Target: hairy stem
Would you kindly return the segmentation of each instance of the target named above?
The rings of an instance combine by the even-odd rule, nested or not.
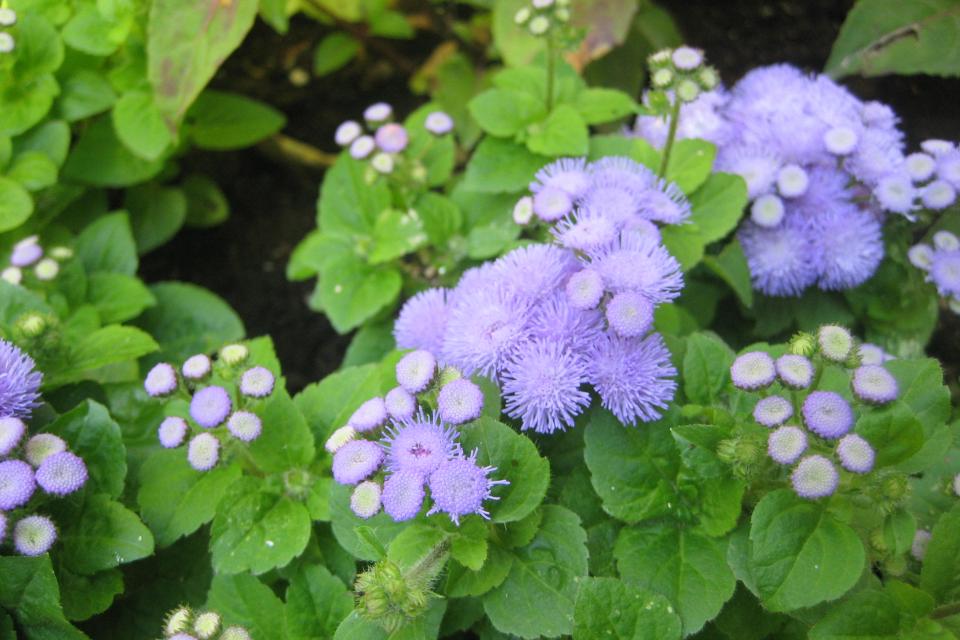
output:
[[[680,110],[682,102],[679,98],[674,96],[674,104],[670,116],[670,123],[667,140],[664,146],[661,164],[658,173],[659,178],[665,176],[671,152],[675,141],[678,124],[680,116]]]
[[[546,109],[548,113],[552,111],[554,99],[554,89],[556,69],[555,59],[556,57],[554,36],[551,33],[546,39]]]

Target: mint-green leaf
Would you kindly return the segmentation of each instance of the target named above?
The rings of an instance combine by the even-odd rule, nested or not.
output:
[[[79,10],[64,27],[62,34],[65,43],[74,49],[93,56],[105,57],[114,53],[126,35],[126,29],[117,30],[114,24],[100,13],[95,5],[82,5]]]
[[[428,191],[419,197],[414,208],[422,223],[423,229],[433,246],[439,248],[445,246],[449,239],[459,231],[462,224],[462,215],[458,207],[451,199],[436,193]]]
[[[488,136],[480,142],[467,165],[464,180],[464,187],[468,190],[489,193],[516,192],[527,189],[536,172],[551,160],[547,157],[533,153],[524,146],[508,140]]]
[[[208,227],[215,226],[223,222],[229,217],[230,209],[228,201],[217,183],[207,176],[200,174],[192,174],[182,182],[181,188],[187,199],[186,225],[197,227]]]
[[[261,470],[268,473],[275,473],[297,468],[304,468],[313,460],[315,453],[313,436],[302,415],[284,388],[277,388],[269,398],[254,409],[261,418],[263,425],[263,432],[249,447],[249,452],[252,459]]]
[[[47,155],[39,151],[28,150],[18,154],[11,165],[7,170],[7,177],[19,183],[26,189],[32,192],[41,190],[56,183],[58,172],[58,167]]]
[[[629,587],[622,582],[612,578],[595,577],[584,580],[581,584],[575,603],[573,640],[592,640],[600,637],[628,640],[668,640],[672,638],[678,640],[681,636],[681,620],[665,597],[647,590]]]
[[[287,631],[291,640],[309,640],[332,637],[340,623],[352,612],[354,603],[353,595],[340,580],[331,574],[327,568],[322,565],[305,565],[292,579],[286,593],[285,615]]]
[[[741,245],[738,240],[734,238],[717,256],[710,255],[704,256],[704,264],[725,282],[729,285],[743,305],[749,308],[753,306],[753,293],[750,270]]]
[[[90,275],[88,279],[88,299],[98,311],[101,321],[105,323],[114,323],[126,321],[137,316],[146,308],[154,305],[156,301],[152,293],[139,279],[121,273],[99,272]]]
[[[68,619],[76,621],[85,620],[108,609],[116,597],[124,591],[123,575],[119,569],[114,568],[88,575],[79,575],[61,566],[56,573],[61,587],[61,597],[64,614]]]
[[[373,231],[372,245],[367,255],[368,262],[372,265],[382,264],[411,253],[427,243],[428,237],[424,231],[422,222],[418,215],[412,215],[406,211],[402,211],[390,208],[383,211],[376,220]]]
[[[471,115],[485,132],[497,137],[512,137],[532,123],[542,120],[546,114],[544,104],[526,92],[507,89],[492,88],[481,93],[472,99],[468,106]]]
[[[484,565],[478,570],[469,569],[454,559],[449,562],[447,568],[445,586],[445,593],[448,597],[455,598],[483,595],[503,583],[510,571],[515,557],[512,553],[496,545],[490,545]]]
[[[196,146],[202,149],[225,150],[237,149],[249,146],[281,130],[287,121],[283,114],[270,106],[242,95],[207,89],[201,94],[187,113],[186,119],[190,128],[190,134]]]
[[[127,189],[125,196],[124,207],[129,213],[132,230],[136,243],[138,253],[142,255],[162,245],[174,237],[183,225],[187,214],[187,198],[181,189],[148,183]]]
[[[338,332],[344,333],[358,326],[371,318],[385,308],[394,304],[400,293],[402,282],[401,274],[394,268],[389,266],[372,267],[355,256],[345,256],[325,264],[319,281],[320,301],[331,323]]]
[[[894,465],[906,460],[919,451],[924,442],[923,426],[902,401],[897,401],[881,409],[874,409],[863,414],[857,421],[855,428],[856,432],[867,440],[876,452],[876,459],[875,463],[877,467]]]
[[[543,123],[531,125],[528,129],[529,135],[526,141],[528,149],[534,153],[553,157],[558,156],[585,156],[589,149],[589,133],[587,125],[575,108],[569,105],[562,104],[555,107]]]
[[[960,505],[956,505],[941,517],[932,530],[932,537],[928,543],[921,572],[920,586],[934,596],[938,602],[953,602],[960,593]]]
[[[319,77],[329,74],[340,69],[350,62],[360,50],[360,42],[352,36],[340,31],[336,31],[322,39],[314,50],[313,59],[313,74]]]
[[[7,610],[16,620],[25,640],[89,640],[87,636],[67,622],[61,609],[59,587],[48,554],[37,557],[11,556],[0,556],[0,611]],[[17,638],[16,634],[4,636],[12,640]],[[4,628],[0,623],[0,632]]]
[[[883,591],[875,590],[865,590],[840,603],[826,612],[825,616],[810,630],[809,639],[814,640],[847,640],[862,639],[879,640],[900,638],[900,613],[892,597]]]
[[[685,394],[690,402],[703,405],[710,405],[715,403],[728,384],[730,377],[729,369],[733,362],[735,354],[719,337],[711,333],[696,333],[686,338],[682,370]]]
[[[138,262],[135,244],[126,212],[117,212],[102,217],[86,227],[77,238],[76,245],[77,256],[82,262],[87,273],[110,272],[134,276],[137,270]]]
[[[588,88],[577,95],[574,105],[583,120],[586,124],[593,125],[609,122],[640,112],[640,106],[627,94],[618,90],[606,88]]]
[[[61,533],[59,542],[62,546],[63,561],[71,570],[86,575],[135,561],[150,555],[154,552],[154,538],[150,531],[133,512],[102,494],[87,497],[78,518],[68,522],[61,522]]]
[[[34,151],[42,153],[59,168],[64,162],[67,156],[71,141],[71,134],[69,124],[62,120],[48,120],[16,138],[13,145],[13,152],[20,153]]]
[[[146,91],[131,91],[122,95],[112,110],[112,121],[117,136],[129,150],[145,160],[152,161],[161,157],[166,149],[175,141],[167,127],[162,114],[156,104],[153,95]]]
[[[668,163],[665,177],[667,181],[676,183],[687,195],[691,194],[702,185],[709,176],[716,153],[716,146],[709,142],[697,139],[683,139],[675,142]]]
[[[372,184],[367,183],[364,176],[366,165],[351,158],[346,154],[341,154],[334,166],[325,173],[318,203],[318,226],[324,233],[348,235],[369,235],[372,231],[375,221],[383,211],[390,207],[391,201],[390,192],[384,181],[377,180]]]
[[[58,108],[63,117],[70,122],[81,120],[105,111],[113,106],[117,98],[112,86],[107,78],[99,72],[91,69],[78,69],[63,80],[62,90],[58,100]]]
[[[150,335],[137,328],[117,325],[111,325],[96,330],[83,336],[72,345],[67,354],[67,362],[55,372],[50,372],[45,380],[45,385],[53,387],[95,376],[94,370],[112,364],[135,359],[158,350],[158,345]]]
[[[158,174],[164,166],[162,159],[147,160],[133,153],[118,138],[110,119],[104,116],[96,120],[85,129],[70,154],[63,168],[63,176],[81,184],[105,187],[123,187],[146,181]]]
[[[0,176],[0,233],[16,228],[26,221],[34,211],[34,202],[27,190],[17,182],[6,177]]]

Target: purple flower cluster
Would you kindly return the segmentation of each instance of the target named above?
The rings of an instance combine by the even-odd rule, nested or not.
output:
[[[490,493],[494,486],[508,483],[503,480],[491,480],[488,476],[495,468],[478,466],[475,451],[466,456],[457,440],[456,425],[476,419],[482,411],[483,393],[477,385],[450,369],[439,371],[435,357],[428,350],[418,350],[407,354],[396,365],[397,386],[384,397],[371,399],[359,407],[344,426],[334,432],[326,442],[326,449],[333,454],[332,474],[337,483],[356,486],[351,499],[351,508],[358,517],[369,518],[384,510],[395,522],[415,518],[422,509],[428,488],[432,506],[427,515],[443,511],[458,525],[461,517],[471,514],[489,517],[484,507],[485,500],[498,499]],[[432,414],[419,406],[429,398],[434,399],[438,410]],[[375,432],[380,436],[379,442],[359,435]],[[402,402],[392,400],[391,396],[404,398]]]
[[[392,173],[397,165],[403,161],[401,154],[408,147],[410,140],[409,131],[402,125],[392,121],[394,115],[392,107],[386,103],[380,102],[369,106],[364,112],[364,121],[366,126],[354,120],[345,121],[338,126],[334,135],[335,142],[340,146],[348,149],[350,156],[357,160],[369,160],[371,167],[378,173],[386,175]],[[447,113],[436,111],[427,115],[423,127],[432,134],[438,136],[446,135],[453,130],[453,121]]]
[[[402,309],[393,330],[399,347],[432,351],[443,362],[471,374],[480,374],[501,384],[506,414],[521,421],[521,429],[547,433],[570,427],[591,401],[585,386],[592,385],[606,407],[625,424],[658,419],[676,391],[675,372],[661,335],[651,332],[656,305],[676,299],[684,285],[680,265],[661,244],[657,222],[678,223],[689,217],[690,205],[675,185],[662,183],[652,172],[627,158],[611,157],[588,164],[584,159],[561,159],[541,168],[531,186],[532,195],[517,206],[552,224],[556,244],[528,244],[492,262],[466,271],[455,289],[430,289],[410,299]]]
[[[13,246],[9,260],[9,264],[0,273],[0,279],[14,285],[20,285],[23,281],[25,271],[30,268],[35,278],[40,281],[49,281],[56,277],[60,270],[60,262],[73,256],[73,251],[69,248],[60,246],[51,248],[48,256],[46,255],[37,235],[32,235],[21,240]]]
[[[59,497],[70,495],[81,489],[88,479],[88,470],[82,458],[69,451],[66,442],[57,436],[45,433],[27,437],[27,426],[18,416],[0,417],[0,546],[6,541],[6,537],[10,532],[14,549],[21,555],[34,556],[47,552],[56,540],[56,527],[50,518],[36,514],[28,515],[29,504],[38,489],[48,496]],[[11,531],[10,526],[16,520]]]
[[[853,337],[843,327],[828,325],[821,328],[816,338],[810,337],[805,342],[816,345],[817,353],[814,361],[802,354],[785,354],[775,360],[762,351],[747,352],[735,360],[730,371],[733,384],[739,389],[765,394],[755,405],[753,416],[757,423],[772,430],[768,437],[768,455],[776,464],[793,467],[790,477],[794,491],[802,497],[812,499],[832,495],[840,482],[840,472],[828,455],[831,447],[843,470],[856,474],[864,474],[873,470],[876,454],[870,443],[852,431],[856,420],[854,410],[849,401],[836,392],[812,389],[819,377],[818,369],[831,365],[852,368],[850,387],[854,399],[866,409],[872,405],[882,405],[894,401],[899,393],[897,380],[880,364],[864,364],[856,358],[847,358],[855,345]],[[884,354],[880,351],[878,360],[882,362]],[[786,397],[792,391],[793,402]]]
[[[953,232],[942,230],[933,234],[932,245],[924,244],[918,244],[909,249],[908,256],[912,264],[926,272],[926,280],[933,283],[939,295],[946,299],[949,308],[955,313],[960,314],[960,240]],[[960,162],[956,173],[960,174]],[[960,185],[960,177],[957,184]]]
[[[148,373],[144,382],[145,391],[152,397],[167,397],[179,392],[189,399],[188,416],[167,416],[158,426],[158,440],[165,449],[177,448],[187,442],[187,458],[190,465],[198,471],[207,471],[215,467],[220,458],[223,439],[228,436],[246,444],[260,437],[263,426],[261,417],[251,409],[257,401],[272,395],[276,382],[273,372],[262,366],[254,366],[241,370],[237,368],[247,359],[248,351],[244,345],[228,345],[221,350],[216,366],[209,356],[202,354],[191,355],[178,370],[170,363],[158,363]],[[215,374],[219,380],[210,380]]]
[[[42,381],[42,374],[35,370],[35,364],[32,358],[10,342],[0,339],[0,416],[10,416],[24,418],[28,417],[38,402],[39,396],[39,388]]]

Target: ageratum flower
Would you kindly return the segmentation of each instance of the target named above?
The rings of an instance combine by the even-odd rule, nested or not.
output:
[[[384,398],[385,407],[390,417],[396,420],[403,420],[412,418],[417,408],[417,401],[415,396],[402,387],[398,386],[387,393]]]
[[[372,481],[364,481],[357,485],[351,495],[350,502],[350,507],[354,514],[363,519],[368,519],[379,513],[381,506],[381,500],[382,488],[379,483]]]
[[[875,458],[875,452],[871,445],[861,436],[854,434],[847,434],[840,439],[837,448],[837,454],[843,467],[849,471],[860,474],[867,473],[873,469]]]
[[[565,288],[566,294],[571,306],[579,310],[587,310],[594,309],[599,304],[604,292],[603,279],[599,272],[590,268],[585,268],[570,277]]]
[[[572,426],[576,417],[589,405],[590,395],[581,389],[586,381],[586,364],[581,357],[554,341],[535,340],[519,347],[516,355],[504,369],[502,376],[505,411],[509,416],[520,419],[522,430],[531,429],[539,433],[549,433]]]
[[[607,335],[600,339],[594,344],[587,357],[587,379],[600,395],[602,405],[609,410],[625,425],[634,424],[637,420],[648,421],[658,420],[676,392],[677,384],[674,379],[677,373],[670,361],[670,354],[660,334],[655,333],[643,338],[623,338]]]
[[[366,401],[357,408],[346,423],[358,432],[365,432],[372,431],[382,426],[386,421],[388,416],[385,402],[383,398],[379,397],[375,397]]]
[[[61,438],[55,435],[47,433],[42,433],[33,436],[28,440],[24,448],[24,456],[29,463],[35,467],[39,467],[47,457],[67,450],[66,442]]]
[[[754,391],[768,386],[773,383],[776,376],[776,369],[775,364],[771,357],[764,352],[755,351],[747,353],[737,357],[731,366],[730,371],[732,382],[737,388],[749,391]]]
[[[0,417],[0,457],[4,457],[10,454],[19,444],[26,432],[26,425],[20,418],[12,417]]]
[[[445,362],[460,369],[467,375],[478,373],[487,377],[492,377],[501,371],[509,356],[526,338],[525,326],[529,313],[529,305],[508,294],[502,289],[494,285],[471,291],[469,295],[458,296],[457,303],[451,310],[444,335],[442,354]]]
[[[848,403],[839,394],[828,391],[814,391],[808,395],[803,404],[802,409],[803,418],[807,428],[825,439],[836,439],[846,434],[852,428],[854,421],[853,412]]]
[[[794,389],[803,389],[809,387],[812,381],[814,373],[814,369],[812,364],[809,359],[801,355],[786,354],[778,358],[775,362],[776,373],[780,380],[786,387]]]
[[[807,448],[807,437],[803,430],[794,426],[782,426],[771,432],[768,438],[768,455],[776,462],[782,465],[789,465],[794,463],[803,453]]]
[[[386,451],[385,462],[386,468],[394,473],[405,471],[410,471],[425,476],[429,475],[445,460],[459,453],[459,445],[455,442],[456,434],[449,426],[444,426],[436,415],[428,416],[421,412],[415,419],[394,422],[387,429],[382,443]]]
[[[219,459],[220,442],[218,438],[210,433],[201,433],[191,439],[188,448],[187,458],[190,465],[197,471],[207,471],[213,468],[217,463]]]
[[[437,369],[436,359],[432,353],[421,349],[407,354],[399,360],[395,368],[397,381],[402,388],[413,394],[419,393],[425,390],[433,380]]]
[[[835,491],[839,481],[839,475],[833,464],[825,457],[818,455],[810,455],[801,460],[791,475],[791,483],[796,493],[801,497],[811,499],[828,496]]]
[[[770,428],[778,426],[790,419],[793,415],[793,406],[787,399],[781,396],[774,395],[758,400],[753,412],[754,419],[760,424],[766,427]]]
[[[393,333],[398,349],[423,349],[435,354],[441,354],[448,314],[447,300],[447,290],[436,288],[418,293],[404,304],[394,325]]]
[[[26,556],[38,556],[47,552],[53,545],[57,538],[56,527],[50,518],[40,515],[32,515],[19,520],[16,524],[13,531],[13,543],[19,554]]]
[[[383,486],[382,501],[384,510],[396,523],[412,519],[419,513],[425,496],[423,476],[412,471],[401,471],[387,476]]]
[[[165,448],[176,448],[182,444],[189,429],[185,419],[178,417],[172,416],[164,419],[158,428],[158,438],[161,444]]]
[[[372,475],[380,466],[384,458],[384,451],[377,443],[367,440],[352,440],[340,447],[334,454],[332,468],[333,477],[339,484],[356,484]]]
[[[256,398],[262,398],[270,395],[273,391],[275,383],[274,375],[267,368],[260,366],[255,366],[245,371],[242,375],[239,384],[239,388],[241,393],[246,396]]]
[[[155,397],[162,397],[172,394],[177,388],[177,378],[175,369],[168,363],[157,363],[148,373],[144,382],[144,387],[148,395]]]
[[[424,122],[424,126],[426,130],[435,135],[444,135],[453,130],[454,124],[453,120],[446,112],[439,111],[429,113]]]
[[[530,190],[535,194],[547,188],[558,189],[564,191],[573,199],[580,199],[590,187],[591,181],[585,158],[561,158],[543,167],[535,174],[534,181],[530,183]]]
[[[818,330],[817,339],[821,354],[826,358],[832,361],[841,363],[847,360],[853,350],[854,344],[853,336],[846,328],[836,325],[824,325]]]
[[[439,416],[444,422],[455,425],[462,424],[477,419],[481,414],[483,407],[483,393],[479,386],[467,379],[461,378],[447,383],[440,389],[437,402]]]
[[[87,468],[82,458],[69,451],[65,451],[47,457],[39,467],[35,474],[36,483],[47,493],[58,496],[64,496],[76,492],[86,483],[88,476]]]
[[[208,375],[212,368],[212,364],[210,358],[204,354],[197,354],[188,358],[181,367],[181,372],[184,378],[191,380],[198,380],[202,379]]]
[[[852,389],[855,396],[862,401],[875,404],[886,404],[896,399],[899,392],[897,380],[883,367],[879,365],[863,365],[854,371],[852,382]]]
[[[628,232],[620,234],[618,241],[596,251],[588,253],[590,267],[596,270],[601,276],[607,289],[612,292],[633,291],[643,295],[654,304],[668,302],[679,296],[684,281],[679,262],[661,245],[647,238]]]
[[[503,256],[493,263],[492,276],[497,279],[508,295],[515,298],[522,303],[535,303],[549,296],[561,287],[578,268],[577,262],[571,253],[555,245],[535,244],[516,249]]]
[[[0,416],[9,417],[26,418],[38,404],[40,395],[38,390],[42,381],[42,373],[35,371],[35,362],[14,344],[0,338]]]
[[[232,402],[228,392],[223,387],[214,385],[206,387],[196,392],[192,397],[189,410],[191,416],[202,428],[213,428],[223,423],[231,412]]]
[[[0,511],[8,511],[25,505],[34,494],[36,487],[34,472],[30,465],[20,460],[5,460],[0,463]]]
[[[498,500],[491,493],[491,489],[496,485],[510,484],[507,480],[490,480],[488,475],[497,469],[491,466],[481,467],[476,464],[476,449],[469,456],[453,458],[442,463],[429,477],[429,486],[434,505],[426,515],[441,512],[446,513],[455,524],[459,525],[459,518],[473,513],[489,520],[489,515],[482,504],[487,500]]]
[[[624,291],[614,295],[606,305],[606,318],[609,325],[616,334],[622,337],[639,337],[644,335],[652,328],[654,319],[654,306],[645,296],[633,291]]]
[[[244,442],[250,442],[258,438],[262,431],[262,420],[255,414],[248,411],[236,411],[227,419],[227,427],[232,436]]]
[[[325,448],[329,453],[333,454],[343,446],[357,437],[357,431],[351,426],[347,425],[340,428],[335,431],[330,435],[325,444]]]

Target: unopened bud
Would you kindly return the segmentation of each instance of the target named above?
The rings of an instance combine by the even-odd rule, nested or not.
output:
[[[228,365],[236,365],[245,361],[249,354],[249,350],[245,345],[239,344],[225,345],[220,351],[219,354],[221,360]]]

